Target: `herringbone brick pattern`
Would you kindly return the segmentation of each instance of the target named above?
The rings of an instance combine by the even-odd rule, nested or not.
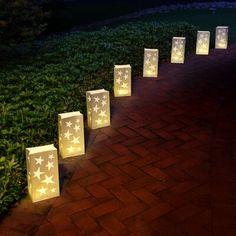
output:
[[[236,97],[236,45],[232,45],[228,50],[212,50],[209,56],[188,56],[185,65],[177,65],[166,63],[161,65],[159,80],[137,78],[133,80],[133,97],[121,98],[112,98],[111,104],[112,116],[111,127],[87,131],[86,136],[87,152],[85,156],[61,161],[60,170],[62,185],[61,197],[54,199],[33,204],[27,199],[22,200],[0,224],[0,235],[9,236],[37,235],[50,236],[58,235],[69,236],[77,235],[84,236],[96,235],[165,236],[181,236],[186,235],[195,236],[231,236],[236,235]]]

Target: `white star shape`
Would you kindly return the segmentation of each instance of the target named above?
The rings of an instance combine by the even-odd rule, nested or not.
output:
[[[88,101],[91,102],[91,98],[92,97],[88,96]]]
[[[76,119],[76,123],[80,123],[80,119]]]
[[[71,143],[76,144],[80,144],[79,137],[77,137],[73,136],[73,141],[72,139]]]
[[[36,190],[40,193],[40,195],[46,194],[46,191],[47,189],[43,187],[39,189]]]
[[[71,135],[72,135],[69,131],[68,129],[66,133],[64,133],[64,137],[68,139],[69,140]]]
[[[97,105],[96,103],[96,105],[93,109],[93,111],[95,111],[97,113],[99,109],[99,107]]]
[[[102,122],[102,120],[101,119],[97,119],[96,122],[97,124],[101,124]]]
[[[49,170],[54,167],[54,163],[49,161],[48,160],[48,164],[46,166],[48,169]]]
[[[50,160],[54,159],[54,155],[52,154],[50,154],[49,157],[49,159],[52,159]]]
[[[105,111],[101,111],[99,114],[99,116],[104,117],[106,116],[106,112]]]
[[[124,77],[124,79],[128,79],[128,74],[125,74]]]
[[[56,189],[54,187],[53,189],[52,187],[51,192],[55,193]]]
[[[179,50],[177,49],[179,48],[175,47],[174,46],[173,51],[177,52]]]
[[[144,62],[148,65],[150,64],[150,60],[148,59]]]
[[[118,71],[118,75],[121,76],[122,76],[123,72],[122,71]]]
[[[45,173],[40,171],[40,167],[38,167],[37,171],[34,172],[34,177],[39,179],[39,181],[41,177],[40,176]]]
[[[53,184],[56,183],[52,180],[53,176],[49,176],[45,175],[45,179],[41,182],[46,184],[48,185],[49,184]]]
[[[128,83],[122,83],[121,87],[124,88],[128,88]]]
[[[68,122],[66,122],[66,127],[69,127],[70,128],[72,124],[72,122],[70,121]]]
[[[121,79],[120,77],[116,79],[116,83],[119,84],[120,84],[122,80]]]
[[[94,98],[95,102],[99,102],[100,98],[98,97],[96,97]]]
[[[36,166],[37,164],[41,165],[44,160],[43,160],[41,156],[39,158],[35,158],[36,162]]]
[[[78,131],[80,130],[80,125],[75,125],[73,129],[77,132]]]
[[[104,99],[102,102],[102,106],[105,106],[106,105],[106,101]]]

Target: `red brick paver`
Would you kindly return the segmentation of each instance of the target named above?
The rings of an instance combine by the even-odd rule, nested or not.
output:
[[[158,80],[139,78],[133,79],[133,93],[132,97],[117,98],[111,97],[112,108],[111,127],[87,131],[87,145],[85,157],[60,160],[60,172],[62,181],[62,192],[59,198],[32,204],[28,198],[22,200],[2,221],[0,225],[0,235],[7,236],[40,235],[61,235],[66,236],[81,235],[88,236],[92,235],[175,236],[208,236],[232,236],[236,235],[236,90],[236,45],[232,45],[228,50],[211,50],[210,56],[198,56],[192,55],[187,57],[185,64],[181,65],[166,63],[161,65]]]

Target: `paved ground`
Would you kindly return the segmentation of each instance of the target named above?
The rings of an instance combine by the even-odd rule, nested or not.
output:
[[[232,45],[228,50],[212,50],[209,56],[188,56],[185,65],[163,64],[160,68],[160,75],[158,80],[135,78],[133,88],[133,96],[128,98],[112,98],[112,122],[111,127],[87,132],[87,152],[85,156],[78,159],[69,159],[61,163],[60,169],[63,186],[60,198],[33,204],[28,199],[24,199],[3,221],[0,226],[0,235],[9,236],[35,235],[40,236],[62,235],[67,236],[79,235],[84,236],[97,235],[177,236],[189,235],[194,236],[231,236],[236,235],[236,56],[236,45]]]

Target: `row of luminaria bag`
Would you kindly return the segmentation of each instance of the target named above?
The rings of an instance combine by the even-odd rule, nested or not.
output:
[[[26,148],[27,175],[28,185],[28,192],[33,202],[39,201],[59,196],[60,195],[59,184],[58,161],[57,149],[52,145],[46,145],[32,148]],[[83,115],[79,111],[64,113],[58,115],[59,152],[61,157],[65,158],[83,155],[85,152],[84,129],[84,122]],[[88,128],[95,129],[105,127],[110,125],[110,102],[109,91],[102,89],[98,89],[100,90],[86,91],[87,113]],[[131,67],[128,63],[127,65],[115,65],[114,70],[114,97],[131,96]],[[144,48],[143,77],[158,77],[158,67],[159,53],[158,49],[152,49]],[[172,41],[171,58],[171,63],[184,63],[185,55],[185,47],[186,41],[185,37],[173,37]],[[197,31],[196,54],[199,55],[209,55],[210,31]],[[216,29],[215,48],[219,49],[226,49],[228,44],[228,26],[217,26]]]

